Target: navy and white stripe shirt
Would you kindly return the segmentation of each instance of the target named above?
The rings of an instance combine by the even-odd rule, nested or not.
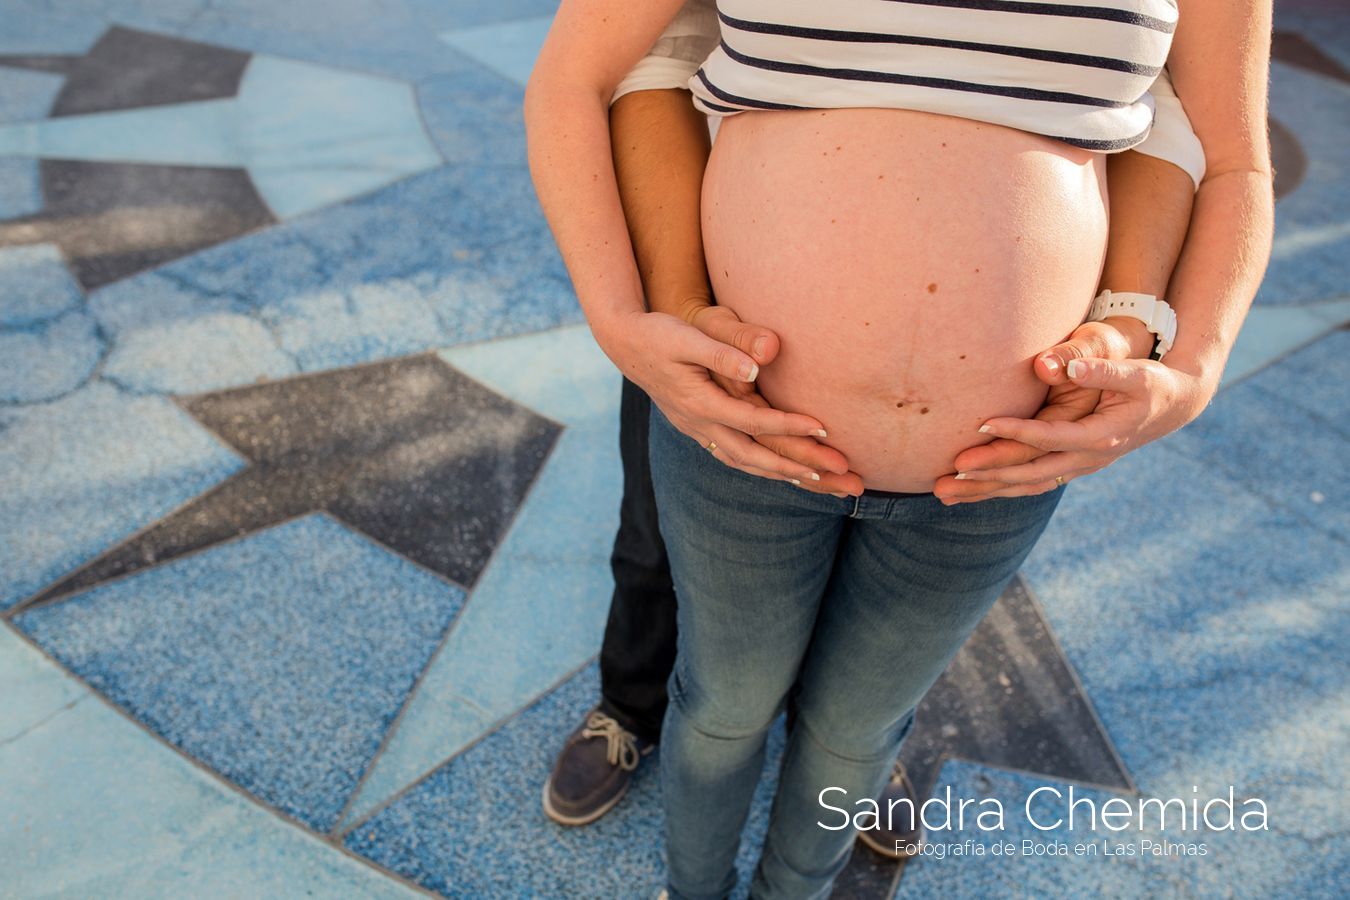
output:
[[[1051,137],[1087,149],[1110,152],[1130,148],[1146,140],[1155,115],[1150,89],[1167,59],[1178,12],[1173,0],[778,0],[718,0],[720,42],[689,81],[696,106],[713,117],[764,109],[883,107],[912,109],[985,121]]]

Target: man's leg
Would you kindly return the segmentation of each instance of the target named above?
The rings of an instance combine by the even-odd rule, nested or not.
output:
[[[620,446],[624,484],[619,526],[611,558],[615,587],[600,656],[601,700],[567,739],[545,787],[544,812],[561,824],[578,825],[596,820],[622,799],[639,759],[657,743],[667,702],[666,687],[676,653],[676,602],[666,550],[659,530],[648,456],[649,398],[635,384],[623,379],[620,410]]]
[[[667,700],[666,685],[676,656],[676,599],[665,545],[660,534],[648,453],[648,432],[651,402],[642,390],[624,378],[620,414],[620,450],[623,464],[624,490],[620,513],[620,524],[610,559],[615,585],[600,656],[601,710],[645,741],[658,742]]]

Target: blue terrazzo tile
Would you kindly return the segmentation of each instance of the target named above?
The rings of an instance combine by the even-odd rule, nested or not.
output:
[[[39,164],[37,160],[18,158],[0,158],[0,220],[16,218],[41,211],[43,204],[40,185]]]
[[[30,5],[57,11],[63,16],[163,32],[171,32],[191,21],[212,5],[213,0],[172,0],[168,2],[151,2],[120,0],[29,0]]]
[[[0,328],[28,325],[55,317],[78,307],[83,301],[82,291],[66,267],[59,250],[50,243],[0,248]]]
[[[323,290],[293,297],[263,310],[261,316],[275,331],[283,348],[304,371],[313,371],[417,352],[435,346],[440,336],[440,323],[416,285],[408,279],[392,279],[383,283],[360,283],[345,291]]]
[[[1275,61],[1271,68],[1271,115],[1294,131],[1309,160],[1302,184],[1277,203],[1275,236],[1269,267],[1257,297],[1259,303],[1303,303],[1343,295],[1350,272],[1350,226],[1345,217],[1350,205],[1350,164],[1343,149],[1350,140],[1350,92],[1344,84]]]
[[[597,652],[613,585],[609,565],[621,490],[616,437],[620,380],[584,326],[453,348],[440,354],[450,365],[493,390],[566,426],[529,496],[475,588],[472,599],[430,666],[351,811],[357,818],[524,707]]]
[[[129,396],[106,384],[96,383],[61,400],[20,410],[0,410],[0,557],[0,607],[7,607],[90,559],[235,471],[241,462],[170,401],[161,398]]]
[[[1344,465],[1350,454],[1350,333],[1341,329],[1226,392],[1197,421],[1169,439],[1167,447],[1223,473],[1256,494],[1289,509],[1342,538],[1350,538],[1350,470]]]
[[[25,4],[23,15],[6,15],[5,28],[0,30],[0,54],[83,54],[107,28],[108,21],[101,17],[81,14],[66,8],[62,0],[36,0]]]
[[[523,19],[519,19],[477,27],[456,29],[442,33],[441,40],[523,88],[527,82],[552,23],[552,15]]]
[[[559,5],[559,0],[498,0],[492,3],[472,4],[445,4],[437,0],[405,0],[406,5],[417,11],[422,19],[429,22],[435,22],[445,28],[463,29],[500,23],[510,23],[520,19],[554,15]]]
[[[526,165],[523,117],[523,89],[497,74],[475,67],[461,73],[440,75],[420,81],[417,86],[418,100],[429,134],[448,163]]]
[[[22,329],[0,330],[0,403],[33,403],[56,399],[80,387],[92,374],[103,356],[105,345],[93,319],[80,310],[73,310],[49,321],[36,323]]]
[[[288,218],[365,193],[443,163],[424,128],[412,86],[402,81],[256,53],[246,66],[235,96],[203,102],[148,106],[0,125],[0,154],[108,162],[246,168],[261,200],[280,218]]]
[[[1226,388],[1277,361],[1320,339],[1341,326],[1350,324],[1350,297],[1323,302],[1295,305],[1254,305],[1249,312],[1225,366],[1220,388]]]
[[[1099,825],[1095,831],[1085,825],[1086,805],[1077,807],[1073,831],[1065,825],[1041,832],[1028,821],[1027,798],[1034,790],[1048,786],[1061,793],[1059,798],[1044,792],[1033,798],[1029,813],[1039,823],[1047,825],[1066,816],[1068,785],[951,761],[944,768],[936,791],[950,787],[954,797],[997,800],[1005,810],[1005,828],[982,831],[967,820],[966,829],[930,832],[927,838],[934,844],[952,848],[967,840],[984,847],[984,854],[924,856],[906,867],[898,897],[1094,897],[1271,897],[1332,898],[1344,896],[1350,867],[1331,837],[1307,840],[1280,833],[1296,814],[1281,822],[1273,816],[1271,832],[1180,831],[1175,803],[1166,830],[1158,829],[1156,813],[1149,812],[1144,827],[1113,832]],[[1023,853],[1023,840],[1037,844],[1096,845],[1096,854],[1061,857]],[[1205,845],[1205,856],[1161,856],[1141,852],[1144,842]],[[1099,807],[1116,794],[1074,787],[1074,800],[1086,799]],[[1228,784],[1200,783],[1199,797],[1227,796]],[[1017,851],[1010,857],[990,853],[998,841],[1011,842]],[[1188,803],[1194,795],[1190,782],[1179,793],[1145,794],[1166,799],[1177,795]],[[1108,844],[1119,854],[1122,847],[1134,846],[1136,855],[1103,855]],[[1243,792],[1235,791],[1235,808],[1242,810]],[[1283,849],[1298,845],[1297,855],[1285,855]]]
[[[262,0],[230,0],[224,3],[213,3],[180,31],[185,37],[254,52],[263,52],[413,80],[435,73],[460,70],[466,65],[464,58],[435,39],[435,27],[444,27],[445,11],[429,22],[400,3],[391,4],[380,0],[349,0],[337,4],[320,0],[291,0],[283,5]],[[456,4],[442,4],[443,10]]]
[[[1340,782],[1341,761],[1350,751],[1350,708],[1344,703],[1344,647],[1350,639],[1350,573],[1343,542],[1326,524],[1345,520],[1348,502],[1342,487],[1311,506],[1307,492],[1344,462],[1346,441],[1298,404],[1334,411],[1345,406],[1344,379],[1335,380],[1331,359],[1345,355],[1339,334],[1221,394],[1200,422],[1073,485],[1024,569],[1130,773],[1145,794],[1189,797],[1191,785],[1235,786],[1238,795],[1262,796],[1273,809],[1273,832],[1224,845],[1205,860],[1169,867],[1187,895],[1244,886],[1260,896],[1325,890],[1329,836],[1344,829],[1342,805],[1325,787]],[[1122,870],[1116,881],[1089,866],[1043,868],[1061,889],[1132,893],[1137,873]],[[952,890],[984,891],[991,876],[974,865],[969,878],[944,869]],[[1263,440],[1271,451],[1252,451]]]
[[[57,658],[163,737],[278,809],[321,831],[331,827],[421,670],[465,597],[463,592],[322,516],[309,516],[94,589],[70,599],[20,614],[15,623]]]
[[[658,753],[641,764],[622,803],[603,818],[583,829],[562,827],[545,818],[538,798],[558,748],[598,697],[598,669],[593,664],[460,757],[453,760],[346,837],[347,847],[435,892],[451,897],[653,897],[664,883]],[[771,733],[765,775],[756,793],[737,862],[742,878],[735,897],[743,897],[762,842],[783,745],[781,722]]]
[[[91,294],[88,307],[113,345],[104,367],[104,376],[136,392],[190,393],[254,381],[258,376],[279,377],[296,372],[297,368],[262,321],[248,317],[253,311],[243,296],[234,290],[208,291],[161,268],[113,283]],[[279,265],[278,278],[294,269]]]
[[[238,314],[214,313],[138,328],[119,337],[102,370],[102,376],[132,391],[182,394],[203,392],[260,380],[284,377],[298,372],[296,361],[279,346],[277,338],[259,320]]]
[[[407,898],[417,893],[257,806],[134,725],[0,625],[0,662],[8,676],[15,658],[23,658],[26,676],[20,683],[5,681],[7,690],[63,697],[73,693],[77,700],[19,735],[7,735],[15,707],[8,699],[0,709],[0,769],[0,857],[5,863],[3,894],[8,897],[236,897]]]
[[[251,312],[251,307],[242,292],[248,289],[248,284],[237,285],[238,290],[205,288],[175,275],[171,268],[161,268],[116,281],[93,292],[89,297],[88,308],[105,332],[115,342],[131,337],[139,330],[164,326],[201,317],[224,316]]]
[[[1346,16],[1342,4],[1337,0],[1282,0],[1278,7],[1276,26],[1278,30],[1296,32],[1308,39],[1331,58],[1339,61],[1343,67],[1350,69],[1350,17]]]
[[[445,166],[357,199],[193,254],[157,270],[190,293],[228,297],[244,305],[283,337],[284,346],[306,369],[359,362],[420,349],[519,334],[583,321],[564,266],[535,200],[527,169],[513,166]],[[130,306],[135,284],[119,291]]]
[[[15,741],[34,730],[43,726],[91,695],[88,691],[46,659],[36,650],[20,638],[6,625],[0,624],[0,685],[4,686],[6,701],[0,708],[0,747]]]
[[[57,74],[0,66],[0,123],[13,122],[45,118],[64,82],[64,77]]]

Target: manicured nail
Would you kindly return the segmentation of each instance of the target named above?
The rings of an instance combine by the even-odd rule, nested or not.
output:
[[[806,472],[807,476],[813,481],[820,481],[821,477],[818,473],[812,472]]]
[[[758,358],[762,358],[765,354],[767,350],[767,336],[761,336],[753,342],[751,350],[752,354]]]
[[[1050,354],[1041,358],[1049,373],[1053,375],[1060,369],[1060,363],[1058,359]]]
[[[1080,360],[1073,360],[1068,364],[1067,373],[1070,378],[1079,378],[1087,375],[1087,367],[1085,363]]]
[[[814,434],[819,437],[824,438],[828,436],[825,429],[817,429]]]
[[[993,434],[993,429],[991,425],[986,424],[981,426],[978,430],[979,433],[984,434]]]
[[[790,479],[790,483],[791,483],[796,486],[801,486],[801,482],[799,480],[795,479]]]
[[[966,480],[970,478],[970,474],[962,472],[955,475],[955,480]]]
[[[746,382],[752,382],[756,379],[759,369],[759,365],[754,363],[746,364],[743,363],[739,368],[738,373],[742,380]]]
[[[842,498],[846,498],[850,495],[841,492],[839,493],[831,492],[833,497]]]

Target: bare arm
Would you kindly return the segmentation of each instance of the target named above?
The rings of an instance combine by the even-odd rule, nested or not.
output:
[[[1173,163],[1132,151],[1109,156],[1107,163],[1110,210],[1109,241],[1099,289],[1167,296],[1169,281],[1185,240],[1191,217],[1194,188],[1190,175]],[[1146,358],[1153,348],[1154,337],[1138,319],[1114,316],[1110,320],[1130,341],[1132,358]]]
[[[529,164],[539,200],[569,272],[580,303],[598,343],[623,374],[643,389],[679,430],[707,447],[715,439],[718,459],[738,467],[756,467],[794,478],[802,469],[746,437],[759,434],[824,435],[824,426],[813,417],[761,407],[730,396],[710,379],[709,371],[744,382],[753,381],[759,368],[748,354],[710,337],[671,316],[644,310],[642,283],[620,201],[610,139],[608,104],[618,83],[652,45],[678,10],[681,0],[658,0],[644,4],[628,4],[615,0],[563,0],[527,85],[524,108]]]
[[[637,90],[618,99],[610,110],[614,166],[624,213],[649,307],[692,323],[697,314],[711,303],[712,293],[706,269],[701,235],[700,202],[702,179],[711,150],[706,117],[693,106],[687,89]]]
[[[1271,22],[1271,0],[1181,0],[1182,15],[1169,60],[1173,83],[1205,152],[1206,171],[1195,196],[1189,230],[1168,287],[1168,299],[1178,315],[1178,339],[1163,361],[1085,359],[1066,374],[1079,387],[1104,392],[1092,415],[1070,421],[997,418],[986,423],[987,432],[1047,452],[1024,465],[996,463],[986,447],[965,451],[957,460],[958,469],[970,479],[998,490],[985,496],[1038,493],[1054,487],[1056,474],[1069,478],[1099,470],[1129,451],[1163,436],[1195,419],[1216,393],[1225,363],[1268,262],[1273,229],[1273,181],[1267,134],[1267,91]],[[955,491],[949,478],[937,491]]]
[[[1271,0],[1178,0],[1182,13],[1168,63],[1174,84],[1206,153],[1206,174],[1197,192],[1190,233],[1171,281],[1169,299],[1180,319],[1177,341],[1164,364],[1197,377],[1204,392],[1201,408],[1216,392],[1222,370],[1266,269],[1272,243],[1274,215],[1273,178],[1268,139],[1268,78],[1271,26]]]

